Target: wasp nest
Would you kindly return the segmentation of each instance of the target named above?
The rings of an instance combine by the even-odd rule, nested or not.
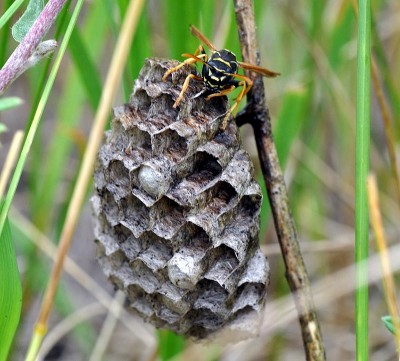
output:
[[[166,70],[179,63],[170,60],[148,59],[139,76],[128,104],[114,109],[111,131],[106,133],[106,140],[99,153],[94,179],[96,189],[93,202],[98,259],[106,275],[115,286],[126,293],[129,307],[138,312],[143,318],[156,326],[199,339],[215,336],[217,331],[230,339],[239,339],[256,335],[259,317],[261,313],[269,280],[269,266],[258,245],[259,217],[262,197],[260,188],[253,178],[253,167],[248,155],[240,146],[238,131],[234,122],[230,122],[224,132],[219,129],[229,105],[226,97],[212,98],[207,102],[201,92],[205,84],[193,80],[177,110],[172,106],[180,92],[183,81],[193,68],[184,66],[164,83],[161,79]]]

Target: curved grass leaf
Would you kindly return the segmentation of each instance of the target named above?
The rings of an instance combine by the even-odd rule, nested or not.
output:
[[[390,316],[383,316],[381,319],[383,322],[386,328],[393,334],[395,334],[395,328],[392,317]]]
[[[275,140],[279,159],[282,166],[284,168],[290,153],[291,146],[297,138],[306,118],[306,114],[309,98],[307,89],[306,89],[299,86],[288,89],[283,99],[280,113],[278,115],[274,131]]]
[[[22,303],[22,289],[17,265],[16,256],[14,251],[10,228],[8,221],[7,219],[2,233],[0,237],[0,341],[0,361],[6,360],[11,345],[19,322]]]
[[[16,41],[21,42],[40,14],[43,9],[44,5],[43,0],[30,0],[26,10],[19,20],[16,22],[12,28],[12,35]]]
[[[94,63],[91,56],[88,51],[88,46],[85,46],[84,42],[82,38],[81,34],[77,28],[75,28],[71,35],[71,39],[69,45],[70,53],[78,71],[83,85],[85,87],[87,96],[93,109],[95,109],[99,102],[102,89],[101,79]]]

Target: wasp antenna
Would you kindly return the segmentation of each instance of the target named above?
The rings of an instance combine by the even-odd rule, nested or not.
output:
[[[210,50],[215,51],[216,51],[216,48],[206,36],[198,29],[193,25],[190,25],[190,30],[193,36],[194,36],[199,40],[205,44]]]

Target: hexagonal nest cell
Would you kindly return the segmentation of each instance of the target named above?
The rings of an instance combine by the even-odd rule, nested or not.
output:
[[[166,328],[195,339],[214,338],[223,335],[231,341],[255,336],[266,296],[266,289],[269,282],[269,264],[259,248],[258,239],[261,201],[262,197],[260,188],[253,178],[253,166],[248,155],[241,147],[237,127],[231,119],[224,130],[219,129],[229,105],[226,97],[217,97],[207,101],[206,94],[198,94],[205,88],[202,82],[192,80],[178,108],[172,108],[184,81],[193,69],[186,65],[164,82],[160,79],[168,69],[177,65],[175,61],[156,59],[147,59],[136,83],[128,104],[115,108],[111,128],[106,134],[106,140],[100,150],[94,175],[95,191],[92,201],[98,260],[106,275],[116,288],[125,291],[127,298],[127,306],[157,327]]]

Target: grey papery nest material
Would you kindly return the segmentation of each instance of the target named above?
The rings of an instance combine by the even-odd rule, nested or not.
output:
[[[269,281],[269,264],[259,248],[258,239],[262,195],[260,188],[253,178],[253,166],[248,154],[241,148],[238,131],[234,122],[230,122],[223,132],[219,129],[229,104],[226,97],[218,97],[205,101],[205,95],[197,95],[205,88],[202,82],[192,81],[182,101],[176,110],[172,106],[180,92],[183,81],[193,69],[186,65],[163,83],[161,79],[166,70],[177,65],[176,61],[148,58],[136,82],[129,103],[114,109],[111,131],[107,131],[105,143],[100,149],[94,175],[95,193],[92,199],[98,260],[105,274],[114,285],[126,293],[128,306],[157,327],[166,328],[197,339],[222,337],[226,340],[238,340],[256,335]]]

